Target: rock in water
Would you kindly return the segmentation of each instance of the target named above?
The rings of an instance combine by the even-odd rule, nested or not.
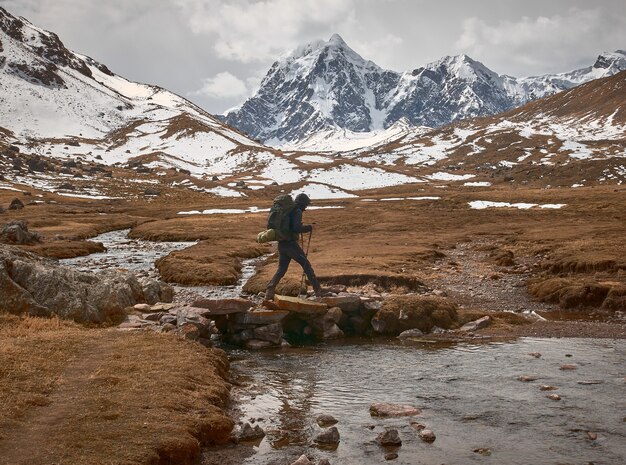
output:
[[[481,318],[471,322],[467,323],[460,328],[460,331],[471,332],[487,327],[492,323],[492,318],[488,315]]]
[[[377,442],[382,446],[401,446],[402,442],[396,429],[389,429],[379,434],[377,438]]]
[[[315,443],[330,445],[337,445],[340,441],[340,435],[337,428],[333,426],[322,432],[317,435],[314,439]]]
[[[237,438],[241,441],[254,441],[265,437],[265,433],[259,425],[252,426],[247,421],[242,427]]]
[[[423,441],[431,443],[431,442],[435,442],[436,436],[432,430],[427,429],[423,429],[419,432],[419,436]]]
[[[316,417],[316,421],[319,426],[321,427],[325,427],[333,425],[337,423],[338,422],[336,418],[331,415],[325,414],[321,414]]]
[[[279,307],[281,309],[310,316],[322,315],[326,314],[328,308],[326,304],[287,296],[277,295],[275,297],[275,302]]]
[[[404,331],[397,336],[398,339],[403,339],[418,338],[424,336],[424,333],[420,330],[416,328],[414,329]]]
[[[421,414],[421,410],[417,408],[411,406],[387,403],[375,403],[370,406],[370,413],[372,416],[387,417],[410,416]]]
[[[314,465],[305,455],[301,455],[296,461],[291,464],[292,465]]]

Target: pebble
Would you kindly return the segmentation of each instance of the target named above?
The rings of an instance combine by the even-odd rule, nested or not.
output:
[[[134,309],[138,311],[144,312],[148,312],[151,310],[151,306],[147,304],[143,303],[141,303],[133,306]]]
[[[431,430],[427,429],[422,429],[419,433],[419,437],[425,442],[431,443],[435,441],[436,437],[435,433]]]
[[[478,448],[473,450],[473,452],[474,452],[484,456],[490,456],[492,452],[491,451],[489,448]]]
[[[535,358],[539,358],[543,355],[541,353],[537,352],[532,352],[527,354]]]
[[[537,380],[538,378],[534,376],[531,376],[523,375],[518,377],[518,380],[524,382],[532,382]]]
[[[541,391],[548,391],[557,390],[558,388],[554,386],[548,385],[541,385],[540,388]]]
[[[384,456],[385,460],[394,460],[398,458],[398,454],[396,453],[389,453]]]
[[[561,400],[561,396],[557,394],[551,394],[547,396],[545,396],[549,399],[555,401],[559,401]]]
[[[578,381],[577,384],[582,385],[592,385],[603,384],[604,381],[600,380],[585,380],[581,381]]]
[[[573,364],[565,364],[561,366],[560,369],[561,370],[565,371],[566,370],[576,370],[577,368],[577,366]]]
[[[597,438],[597,433],[591,431],[587,431],[587,436],[590,440],[595,441]]]

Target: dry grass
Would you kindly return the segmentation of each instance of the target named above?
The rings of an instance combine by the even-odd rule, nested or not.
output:
[[[147,332],[126,333],[106,330],[88,330],[66,322],[1,315],[0,320],[0,350],[3,362],[0,374],[0,391],[4,400],[0,407],[0,463],[48,464],[175,463],[193,463],[198,456],[201,443],[225,442],[234,424],[221,410],[228,398],[228,386],[223,379],[229,366],[225,354],[176,337]]]

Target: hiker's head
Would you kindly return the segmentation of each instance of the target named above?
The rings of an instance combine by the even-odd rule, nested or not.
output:
[[[310,205],[311,201],[309,197],[305,194],[303,193],[299,193],[295,198],[294,202],[304,210],[305,209]]]

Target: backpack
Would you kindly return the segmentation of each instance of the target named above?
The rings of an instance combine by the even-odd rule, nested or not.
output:
[[[274,229],[276,232],[276,236],[277,240],[291,240],[293,237],[293,233],[291,230],[291,214],[296,206],[291,196],[292,195],[284,194],[276,197],[270,210],[267,223],[267,229]]]

